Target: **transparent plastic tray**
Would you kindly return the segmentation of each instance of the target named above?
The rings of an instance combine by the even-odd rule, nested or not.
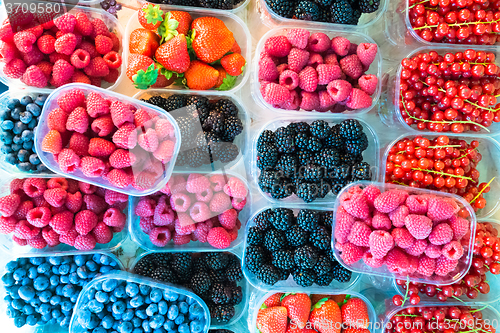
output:
[[[77,250],[72,246],[62,243],[54,247],[47,246],[42,249],[35,249],[28,245],[24,246],[18,245],[12,238],[13,233],[7,235],[5,234],[0,234],[0,249],[6,253],[11,255],[22,256],[28,256],[61,255],[69,255],[91,253],[100,253],[104,251],[112,251],[120,247],[128,237],[128,226],[126,225],[122,231],[118,233],[113,233],[113,239],[108,244],[101,244],[97,243],[95,249],[86,252]],[[17,177],[12,176],[8,176],[3,178],[0,184],[0,197],[2,197],[10,194],[10,190],[9,186],[11,181]],[[52,174],[45,177],[34,176],[33,178],[58,178],[62,176]],[[127,217],[126,223],[129,223],[128,209],[126,208],[123,212]],[[131,197],[129,197],[129,204],[131,201]]]
[[[46,101],[40,117],[40,121],[35,134],[35,145],[41,161],[52,171],[65,176],[119,192],[134,196],[143,196],[154,193],[162,188],[168,181],[172,172],[180,147],[181,142],[180,130],[172,116],[160,108],[150,104],[136,100],[130,97],[93,86],[84,84],[74,83],[59,88],[52,92]],[[62,172],[51,154],[42,151],[42,140],[49,131],[47,124],[47,119],[48,115],[53,109],[57,108],[57,99],[59,95],[74,89],[81,89],[86,96],[90,92],[96,92],[100,94],[104,97],[134,105],[136,108],[140,108],[155,112],[159,115],[165,118],[173,125],[175,132],[176,144],[172,158],[165,166],[163,180],[157,181],[153,188],[142,191],[134,188],[130,185],[126,188],[118,188],[110,184],[108,181],[101,178],[92,178],[86,177],[80,169],[77,170],[73,173],[66,173]]]
[[[120,74],[115,83],[111,84],[102,80],[102,87],[109,90],[115,90],[121,82],[125,76],[126,66],[125,55],[123,41],[123,29],[118,19],[101,8],[99,4],[102,0],[80,1],[80,6],[73,6],[69,12],[70,13],[75,14],[79,12],[83,12],[90,18],[98,18],[104,21],[107,27],[116,34],[118,38],[122,43],[118,52],[122,57],[122,64],[120,68],[118,68]],[[3,70],[5,63],[0,63],[0,82],[1,82],[10,87],[19,89],[28,88],[33,88],[21,82],[20,79],[12,79],[5,76]],[[50,94],[56,88],[51,86],[52,87],[37,88],[42,92]],[[6,13],[2,5],[2,10],[0,10],[0,20],[3,21],[6,17]],[[98,6],[99,8],[86,7],[88,6]]]
[[[247,81],[250,74],[250,66],[252,50],[252,38],[249,30],[245,22],[240,18],[231,12],[220,10],[212,10],[193,7],[183,7],[166,5],[162,5],[162,10],[182,10],[189,13],[193,19],[206,16],[213,16],[218,18],[223,21],[227,28],[233,33],[234,37],[241,49],[241,55],[246,59],[246,66],[242,74],[237,79],[234,87],[226,91],[233,93],[241,89]],[[123,42],[124,52],[123,63],[127,65],[129,53],[129,37],[132,31],[138,28],[142,28],[138,20],[138,15],[136,11],[130,18],[126,26]],[[168,92],[173,89],[178,90],[187,90],[191,92],[198,92],[201,90],[187,89],[180,85],[178,86],[171,86],[172,88],[167,87],[158,89]],[[127,78],[125,78],[131,86],[132,82]]]
[[[141,219],[135,213],[135,207],[141,198],[137,197],[131,197],[129,201],[129,232],[132,239],[135,242],[141,247],[148,251],[163,252],[182,252],[186,251],[195,252],[205,252],[216,251],[218,250],[207,243],[196,242],[192,241],[186,244],[178,246],[171,241],[164,247],[159,247],[152,244],[147,234],[142,231],[139,225]],[[238,233],[238,238],[232,242],[228,248],[221,250],[222,251],[230,251],[236,248],[242,243],[245,236],[244,231],[245,225],[249,217],[252,210],[251,205],[252,201],[250,188],[246,180],[238,174],[221,172],[212,172],[214,173],[199,173],[205,175],[221,174],[228,178],[235,177],[239,179],[244,183],[248,190],[247,199],[245,207],[239,212],[238,217],[242,225]],[[172,176],[178,175],[178,174],[186,176],[192,173],[198,173],[200,172],[175,172]]]
[[[242,317],[248,310],[248,305],[251,291],[250,290],[248,282],[244,277],[242,281],[238,282],[238,286],[242,286],[243,298],[241,303],[235,306],[235,314],[228,323],[224,324],[217,323],[215,320],[212,320],[210,327],[212,329],[228,329],[228,326],[232,325],[238,322]],[[158,251],[149,251],[143,253],[135,258],[135,259],[128,270],[130,273],[134,273],[134,269],[137,264],[140,260],[148,255],[154,254]],[[237,257],[241,261],[241,257],[237,251],[224,251]],[[189,251],[193,254],[197,253],[197,251]]]
[[[401,113],[406,111],[399,108],[400,88],[402,66],[399,63],[396,77],[388,82],[394,82],[394,86],[390,83],[388,90],[389,92],[388,97],[388,101],[394,105],[394,111],[393,115],[394,123],[397,124],[405,130],[414,133],[439,133],[430,131],[427,129],[424,131],[419,130],[414,126],[409,126],[404,120]],[[496,51],[481,46],[473,45],[439,45],[425,46],[421,47],[410,52],[405,58],[411,58],[420,53],[426,53],[432,51],[436,51],[439,55],[443,55],[448,52],[454,53],[458,52],[462,52],[468,49],[483,50],[489,52]],[[445,132],[440,133],[449,136],[457,136],[461,137],[465,134],[469,134],[477,137],[484,136],[490,137],[491,136],[497,136],[500,132],[500,123],[493,122],[489,128],[488,126],[488,131],[481,128],[481,130],[477,132],[471,131],[461,133]],[[497,97],[497,104],[500,100],[499,97]],[[498,66],[498,61],[495,62]]]
[[[200,7],[190,6],[184,6],[168,5],[168,7],[171,7],[171,10],[179,10],[183,11],[191,9],[191,8],[196,9],[200,9],[212,11],[215,13],[219,12],[219,11],[228,13],[238,14],[243,11],[247,7],[251,0],[243,0],[243,1],[233,7],[233,9],[227,10]],[[140,5],[147,3],[153,3],[143,0],[137,0]],[[161,7],[165,7],[165,5],[161,4]]]
[[[290,20],[292,25],[277,27],[267,32],[259,41],[257,46],[252,64],[251,89],[254,100],[261,106],[281,114],[294,117],[298,112],[303,113],[319,115],[323,118],[331,117],[339,114],[336,113],[298,110],[287,110],[274,107],[265,101],[260,91],[260,85],[258,77],[260,54],[264,48],[266,40],[273,36],[282,35],[286,35],[287,31],[298,26],[308,30],[312,33],[323,32],[331,38],[338,36],[344,37],[357,44],[364,43],[376,43],[372,38],[358,31],[334,30],[327,26],[323,27],[315,23],[308,23],[304,26],[296,24],[301,20]],[[376,106],[381,94],[382,86],[382,59],[381,50],[379,49],[375,59],[366,74],[373,74],[377,76],[378,82],[376,90],[372,96],[372,106],[363,109],[341,112],[345,114],[360,115],[368,112]]]
[[[247,247],[247,237],[245,237],[243,248],[242,269],[245,277],[253,287],[266,292],[287,289],[291,289],[308,293],[321,293],[339,290],[348,291],[354,288],[360,280],[361,274],[353,272],[350,281],[345,283],[339,282],[335,280],[328,286],[319,286],[315,283],[310,287],[301,287],[294,281],[291,274],[286,281],[280,281],[272,286],[264,283],[257,278],[254,273],[250,272],[245,265],[245,250]],[[255,226],[254,219],[262,212],[268,209],[281,208],[288,208],[293,210],[295,217],[300,209],[311,209],[311,207],[307,205],[295,205],[291,206],[281,205],[272,205],[261,209],[251,216],[246,225],[245,235],[248,235],[249,229]],[[332,211],[331,209],[325,208],[314,207],[313,210],[320,211]]]
[[[277,293],[291,293],[295,292],[300,293],[305,293],[303,291],[297,290],[292,287],[288,288],[280,288],[280,290],[275,290],[271,292],[263,293],[264,292],[252,293],[252,299],[250,303],[250,309],[249,314],[247,319],[248,323],[248,327],[251,333],[258,333],[259,331],[256,326],[257,318],[258,313],[265,300],[269,297]],[[377,321],[377,315],[375,311],[374,307],[371,303],[363,294],[353,291],[338,291],[334,290],[332,291],[325,291],[321,292],[321,295],[328,295],[332,296],[339,295],[349,295],[353,298],[359,298],[364,301],[367,306],[369,319],[369,323],[372,325]],[[305,292],[307,294],[311,295],[315,295],[318,293],[312,292]],[[370,332],[375,332],[373,329],[369,328]],[[310,328],[308,325],[306,328]]]
[[[239,98],[233,95],[218,94],[214,91],[202,91],[194,93],[188,90],[181,90],[149,89],[144,91],[140,91],[132,97],[138,100],[148,98],[155,96],[161,96],[166,98],[172,95],[179,94],[188,96],[193,95],[198,95],[206,97],[210,100],[229,99],[236,105],[239,111],[238,116],[242,122],[243,126],[243,131],[235,139],[233,143],[239,148],[239,154],[236,159],[228,163],[223,163],[219,161],[210,164],[206,164],[198,168],[191,168],[188,166],[178,166],[174,167],[174,171],[197,170],[203,172],[209,172],[215,170],[230,169],[241,160],[249,148],[248,145],[250,135],[249,130],[251,120],[248,112]],[[172,111],[180,116],[184,111],[182,109],[178,110]],[[197,125],[197,129],[201,129]]]
[[[293,122],[300,122],[304,121],[309,123],[322,118],[315,114],[314,116],[301,115],[293,117],[294,120],[290,120],[290,118],[278,117],[264,125],[256,134],[252,139],[251,172],[252,180],[255,187],[258,188],[259,193],[272,203],[277,204],[294,203],[302,204],[305,202],[294,194],[284,199],[277,199],[273,198],[267,193],[263,192],[258,183],[258,178],[261,171],[257,166],[257,144],[260,134],[265,130],[270,130],[274,131],[282,126],[286,126]],[[372,174],[372,180],[375,182],[378,178],[380,162],[379,157],[379,139],[373,128],[366,122],[360,118],[337,115],[337,116],[325,119],[330,125],[333,123],[337,124],[347,119],[356,119],[362,124],[364,131],[367,136],[369,145],[367,149],[363,153],[363,161],[367,162],[371,166]],[[325,198],[318,198],[308,205],[329,203],[333,203],[337,196],[330,192]]]
[[[462,209],[466,209],[469,213],[468,219],[470,223],[471,236],[469,247],[464,249],[464,253],[455,270],[444,277],[439,277],[434,274],[430,277],[425,277],[418,274],[411,276],[401,275],[390,273],[386,267],[372,268],[367,265],[361,260],[351,265],[348,265],[344,263],[336,246],[336,241],[334,235],[332,238],[332,244],[337,261],[347,268],[354,272],[392,278],[403,279],[408,279],[413,282],[447,285],[452,284],[461,279],[466,274],[470,267],[472,262],[476,225],[476,217],[471,207],[463,198],[456,195],[428,190],[384,183],[363,181],[361,182],[353,183],[347,186],[339,193],[338,198],[355,186],[365,187],[369,185],[374,185],[383,192],[393,189],[397,189],[406,191],[411,195],[421,195],[425,194],[438,196],[454,200],[457,205]],[[335,213],[341,204],[337,198],[334,208]],[[335,231],[336,221],[334,218],[333,229]]]
[[[480,210],[475,214],[478,219],[490,217],[494,215],[500,207],[500,203],[498,200],[500,189],[500,179],[497,179],[500,172],[498,164],[498,159],[500,155],[500,144],[494,139],[485,136],[475,137],[472,134],[460,136],[460,139],[466,140],[468,143],[476,139],[479,143],[478,152],[482,154],[482,159],[479,163],[477,169],[480,173],[480,178],[479,183],[483,182],[488,183],[492,178],[497,177],[490,184],[490,190],[487,194],[483,192],[483,196],[487,201],[486,207]],[[391,142],[385,150],[380,171],[380,182],[386,182],[386,175],[385,171],[387,163],[387,159],[390,149],[400,140],[404,138],[412,139],[417,136],[422,136],[431,140],[440,135],[437,133],[433,135],[419,134],[403,135]]]
[[[137,275],[123,272],[118,272],[114,273],[108,273],[94,279],[84,287],[77,300],[71,320],[70,324],[69,331],[73,333],[83,333],[88,331],[79,324],[78,319],[86,302],[86,298],[90,290],[94,289],[95,285],[111,279],[128,282],[147,285],[153,288],[158,288],[166,291],[175,292],[181,295],[192,298],[204,309],[206,320],[203,333],[207,333],[210,326],[210,314],[207,305],[196,295],[187,289],[179,287],[175,287],[169,284],[159,282],[155,280]]]

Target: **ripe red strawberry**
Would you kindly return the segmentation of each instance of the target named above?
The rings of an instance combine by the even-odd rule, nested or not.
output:
[[[237,53],[233,53],[223,57],[221,60],[221,64],[228,74],[232,76],[238,76],[242,74],[244,66],[245,66],[246,62],[244,58],[241,54]]]
[[[262,333],[286,333],[287,327],[287,309],[282,306],[277,306],[264,309],[260,309],[257,316],[257,326],[258,330]]]
[[[200,60],[207,63],[211,63],[221,58],[233,47],[235,40],[233,34],[226,26],[222,20],[212,16],[208,16],[206,17],[202,17],[195,19],[192,23],[191,28],[194,32],[195,36],[192,43],[193,49]]]
[[[140,24],[146,29],[151,30],[155,30],[161,25],[164,20],[165,16],[159,5],[149,4],[151,3],[145,3],[138,11],[138,19]]]
[[[281,304],[281,299],[284,294],[282,293],[275,293],[267,298],[264,302],[264,303],[268,308],[271,307],[280,306]]]
[[[296,294],[285,294],[285,296],[282,300],[281,305],[287,309],[288,316],[293,323],[302,329],[306,326],[309,317],[311,306],[311,300],[307,294],[301,293]]]
[[[168,22],[170,27],[170,20],[174,20],[178,22],[177,26],[175,30],[180,34],[187,35],[190,29],[192,21],[192,17],[191,16],[188,12],[182,11],[171,11],[166,14],[166,19]],[[174,27],[177,24],[173,24]]]
[[[314,305],[310,314],[309,321],[313,327],[317,328],[320,333],[340,333],[342,324],[341,312],[339,307],[335,301],[329,299],[327,300],[323,299]],[[325,323],[329,323],[326,326]]]
[[[72,131],[77,132],[82,134],[86,132],[89,126],[89,118],[86,110],[82,107],[76,107],[69,115],[66,124],[66,128],[68,131]]]
[[[358,298],[349,298],[346,303],[342,305],[341,310],[342,322],[352,328],[368,328],[369,322],[369,318],[367,305],[362,299]]]
[[[134,84],[138,89],[146,89],[155,83],[157,79],[159,74],[159,70],[155,66],[155,62],[151,58],[144,55],[138,54],[130,54],[128,58],[127,70],[126,75]]]
[[[105,157],[111,155],[116,148],[114,144],[111,142],[107,140],[100,138],[93,138],[91,139],[90,140],[89,147],[88,151],[91,156],[98,157]]]
[[[186,37],[182,34],[175,37],[164,43],[156,50],[155,55],[156,60],[168,71],[178,73],[183,73],[189,68],[190,64],[190,59],[188,51]],[[167,79],[169,78],[167,75]]]
[[[129,48],[130,53],[143,55],[148,57],[152,57],[155,53],[160,44],[160,37],[153,31],[141,28],[139,28],[132,31],[130,35]]]

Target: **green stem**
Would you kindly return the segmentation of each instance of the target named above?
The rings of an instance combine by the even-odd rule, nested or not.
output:
[[[467,157],[467,156],[470,152],[467,153],[459,157],[452,160],[452,161],[461,159],[465,157]],[[477,150],[477,148],[472,149],[475,150]]]
[[[459,178],[469,180],[474,182],[472,178],[468,177],[451,174],[440,171],[431,170],[418,168],[412,168],[412,170],[420,171],[429,173],[433,173],[438,174],[443,176],[447,176],[455,178]]]
[[[486,22],[477,21],[473,22],[468,22],[458,23],[448,24],[449,27],[457,27],[473,25],[480,24],[491,24],[499,22],[500,20],[494,20],[496,21]],[[435,28],[439,26],[437,25],[427,25],[420,27],[416,27],[412,28],[415,30],[420,30],[430,28]]]
[[[470,203],[471,204],[476,200],[479,198],[479,197],[484,191],[487,187],[489,187],[492,182],[496,177],[493,177],[488,183],[476,196]],[[485,266],[489,269],[486,265]]]

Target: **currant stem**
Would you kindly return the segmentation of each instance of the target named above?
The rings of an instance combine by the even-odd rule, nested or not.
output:
[[[464,157],[468,157],[466,156],[471,152],[467,153],[459,157],[452,160],[452,161],[464,158]],[[475,150],[477,150],[477,148],[472,149]]]
[[[496,177],[493,177],[481,191],[479,191],[479,192],[476,196],[470,203],[471,204],[476,200],[478,199],[480,195],[484,192],[486,188],[488,188],[493,181]]]
[[[472,22],[456,23],[448,24],[448,26],[453,27],[457,27],[473,25],[480,24],[489,24],[498,23],[500,20],[493,20],[495,21],[488,22],[484,22],[478,21]],[[429,28],[435,28],[439,26],[437,25],[427,25],[420,27],[415,27],[412,29],[416,30],[420,30]]]
[[[438,174],[443,176],[447,176],[455,178],[465,179],[474,182],[474,181],[472,178],[468,177],[451,174],[440,171],[431,170],[418,168],[412,168],[412,170],[420,171],[429,173],[433,173]]]

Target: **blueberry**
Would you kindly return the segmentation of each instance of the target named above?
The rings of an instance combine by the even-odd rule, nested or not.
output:
[[[78,276],[82,279],[87,279],[88,277],[88,272],[86,267],[84,266],[77,268],[77,272]]]
[[[38,308],[42,303],[38,298],[35,298],[30,301],[30,305],[34,307],[34,308]]]
[[[132,309],[127,309],[122,315],[122,320],[125,321],[131,321],[134,316],[134,310]]]
[[[20,144],[12,144],[12,150],[15,152],[17,152],[22,149],[22,145]]]
[[[145,311],[146,310],[140,309],[138,311],[137,309],[135,314],[138,318],[143,319],[143,320],[148,318],[148,316]]]
[[[12,153],[6,155],[6,162],[13,165],[17,163],[17,157]]]
[[[40,266],[39,265],[37,269],[38,273],[43,274],[44,274],[50,271],[51,267],[50,264],[45,262],[44,264],[43,262]]]
[[[111,329],[114,323],[114,320],[112,316],[108,314],[102,319],[101,324],[105,329]]]
[[[104,305],[96,300],[95,298],[88,303],[88,308],[91,312],[95,313],[99,313],[99,312],[103,311],[104,307]]]
[[[63,264],[59,266],[59,274],[61,275],[65,275],[69,273],[70,267],[68,264]]]
[[[43,314],[41,318],[43,321],[48,322],[51,320],[52,320],[52,316],[50,312],[46,312],[48,313]]]
[[[19,268],[14,271],[13,276],[16,281],[19,281],[23,279],[27,276],[27,272],[26,269],[22,268]]]
[[[20,103],[19,99],[11,99],[7,102],[7,106],[9,109],[13,109],[17,106],[21,104]]]
[[[20,136],[23,131],[28,129],[27,125],[23,123],[20,121],[19,121],[15,123],[13,128],[12,131],[13,133]]]
[[[60,283],[60,279],[59,276],[55,275],[52,275],[50,278],[50,282],[51,286],[56,286]]]
[[[30,111],[20,112],[20,121],[25,124],[29,124],[32,119],[33,119],[33,116]]]
[[[31,116],[37,117],[41,114],[41,110],[42,110],[40,106],[34,103],[31,103],[26,106],[26,111],[31,113],[33,115]]]
[[[56,309],[52,311],[52,317],[54,318],[58,318],[62,316],[63,316],[61,312],[59,311],[61,310]]]
[[[63,287],[62,294],[64,297],[68,297],[68,298],[72,296],[73,294],[77,292],[74,286],[70,284],[67,284],[67,285]]]
[[[146,320],[144,320],[142,324],[142,326],[145,332],[152,332],[152,330],[150,326],[148,321]]]
[[[39,300],[44,303],[48,303],[50,300],[52,296],[52,293],[48,290],[44,290],[46,291],[41,292],[39,296]]]
[[[56,287],[55,291],[56,295],[61,296],[62,296],[62,291],[64,287],[64,285],[60,284]]]
[[[86,256],[82,255],[77,255],[75,256],[74,257],[74,262],[77,266],[81,266],[85,265],[86,260]]]
[[[163,292],[163,296],[166,301],[170,302],[174,302],[178,300],[179,296],[179,294],[173,291],[168,290],[164,290]]]
[[[174,330],[176,326],[174,322],[175,321],[170,320],[166,320],[163,327],[168,331],[172,331]]]
[[[113,303],[117,301],[118,299],[115,295],[111,294],[109,297],[109,301]]]
[[[35,102],[36,104],[40,106],[43,106],[48,96],[47,94],[40,94],[36,97]]]
[[[52,265],[60,265],[62,261],[62,257],[60,256],[51,256],[53,257],[49,257],[48,262]]]
[[[3,154],[8,154],[13,152],[11,151],[13,151],[11,146],[9,145],[3,145],[0,149],[0,150],[2,153]]]
[[[139,284],[140,293],[145,296],[149,295],[151,288],[150,286],[141,284],[140,286]]]
[[[21,105],[25,106],[29,104],[29,103],[33,103],[33,101],[31,97],[32,96],[25,96],[21,98],[20,103]]]
[[[121,321],[122,317],[122,316],[121,314],[117,314],[113,313],[113,317],[115,320],[116,321]]]
[[[113,313],[120,314],[121,314],[125,311],[126,307],[126,304],[122,301],[118,301],[113,304]]]
[[[60,326],[64,328],[68,328],[70,324],[71,320],[71,315],[66,315],[61,321],[59,324]]]
[[[126,294],[125,293],[125,288],[122,284],[114,289],[113,294],[114,295],[118,298],[124,298]]]
[[[36,166],[36,171],[39,172],[49,172],[48,168],[44,165],[42,164],[40,164]]]
[[[14,325],[18,328],[19,328],[23,327],[26,323],[26,316],[23,315],[23,316],[16,317],[14,320]]]
[[[91,260],[86,262],[86,267],[87,267],[89,271],[93,272],[97,271],[99,267],[98,266],[95,261],[94,261]]]
[[[190,329],[188,324],[186,323],[181,324],[178,328],[178,332],[181,333],[190,333]]]
[[[159,314],[164,315],[168,312],[168,303],[163,300],[158,303],[158,310]]]
[[[129,304],[134,308],[138,308],[140,306],[144,304],[144,299],[142,295],[138,295],[130,299]]]
[[[144,333],[144,331],[140,328],[133,328],[135,329],[131,332],[134,333]]]
[[[11,304],[13,308],[17,310],[21,310],[24,307],[25,303],[23,300],[19,299],[14,299]]]
[[[80,279],[77,273],[76,272],[69,274],[69,279],[70,283],[74,284],[78,284],[78,283]]]
[[[19,282],[21,282],[21,286],[31,286],[32,284],[32,280],[27,277],[26,277]]]
[[[127,283],[126,288],[126,294],[130,297],[135,297],[139,292],[139,288],[137,284],[135,283]]]
[[[61,310],[64,311],[71,311],[73,307],[73,306],[72,302],[68,301],[63,301],[61,304]]]
[[[147,295],[144,302],[147,304],[151,304],[152,303],[150,297],[148,296]]]
[[[57,295],[53,296],[52,296],[50,300],[50,304],[56,306],[54,305],[58,305],[61,301],[61,297]]]
[[[99,255],[99,259],[96,258],[94,254],[93,260],[96,262],[98,262],[103,265],[109,265],[112,261],[110,257],[106,255]]]
[[[168,319],[173,320],[175,320],[179,314],[179,310],[177,305],[173,304],[174,305],[171,305],[167,313],[167,315]]]
[[[114,279],[112,279],[104,281],[102,287],[104,292],[110,292],[114,290],[117,286],[118,285],[118,281]]]
[[[98,291],[97,293],[96,291],[95,298],[96,300],[101,303],[105,303],[107,302],[109,298],[107,293],[102,291]]]
[[[15,283],[16,282],[13,276],[13,274],[9,273],[7,273],[2,276],[2,281],[4,285],[8,287],[9,286],[13,286]]]
[[[150,294],[151,301],[155,303],[158,303],[161,299],[162,301],[162,293],[163,293],[161,289],[157,288],[153,288]]]
[[[143,321],[139,318],[135,316],[134,316],[131,320],[132,323],[135,328],[141,327],[140,326],[142,322]]]
[[[49,279],[45,276],[38,276],[34,281],[33,285],[36,290],[41,291],[42,291],[48,288],[51,283],[50,283]],[[31,272],[31,269],[30,270]]]
[[[45,303],[43,304],[39,307],[39,311],[38,312],[42,315],[44,315],[50,312],[51,308],[51,306],[49,304]]]
[[[38,322],[38,317],[35,315],[29,315],[26,320],[26,324],[30,325],[31,326],[35,326]]]
[[[182,302],[180,303],[179,304],[179,309],[180,313],[185,314],[187,314],[189,310],[189,306],[186,302]]]
[[[13,138],[12,134],[8,133],[1,133],[0,136],[0,141],[8,145],[8,144],[12,144],[13,140]]]
[[[31,165],[32,167],[31,163],[27,162],[25,162],[17,164],[17,167],[19,170],[27,172],[31,170]]]
[[[110,266],[101,266],[99,270],[99,272],[103,274],[111,271],[115,269],[114,268]]]
[[[23,111],[24,113],[24,108],[20,106],[18,106],[12,110],[10,115],[13,120],[18,120],[20,119],[20,115]]]
[[[107,330],[102,327],[98,327],[96,328],[91,332],[94,333],[107,333]]]
[[[150,319],[149,324],[151,328],[156,329],[162,327],[163,323],[164,323],[165,319],[162,315],[159,314],[154,316]]]
[[[34,133],[35,131],[35,129],[37,125],[37,119],[33,118],[28,124],[28,129],[33,131]]]
[[[146,309],[146,314],[151,317],[155,315],[158,311],[158,307],[157,304],[150,304]]]
[[[63,275],[61,276],[60,277],[60,283],[63,284],[68,284],[69,282],[69,275]]]
[[[19,135],[15,135],[17,136],[14,136],[12,140],[14,144],[17,144],[22,145],[24,141],[23,140],[21,136]]]
[[[177,325],[181,325],[183,322],[184,324],[185,318],[183,314],[179,314],[177,317],[177,319],[176,317],[174,321]]]
[[[14,123],[10,120],[4,120],[1,124],[0,126],[2,129],[7,131],[8,130],[12,130],[14,127]]]

